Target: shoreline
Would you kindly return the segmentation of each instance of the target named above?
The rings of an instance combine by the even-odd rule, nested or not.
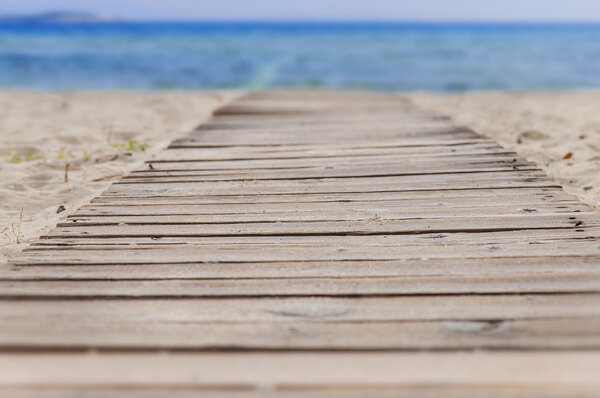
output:
[[[178,137],[191,131],[209,117],[213,110],[243,93],[239,91],[131,91],[117,90],[95,91],[27,91],[10,89],[0,91],[0,264],[38,237],[46,233],[70,213],[97,196],[122,175],[137,167]],[[505,147],[536,163],[568,191],[596,209],[600,204],[600,118],[594,105],[600,102],[600,91],[579,90],[555,92],[476,92],[460,94],[399,93],[426,110],[451,117],[457,125],[463,125],[496,140]],[[69,165],[65,182],[65,164]],[[22,208],[24,218],[19,222]]]

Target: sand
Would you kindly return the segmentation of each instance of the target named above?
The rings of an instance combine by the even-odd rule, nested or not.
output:
[[[91,93],[87,92],[54,93],[0,92],[0,264],[82,205],[98,195],[122,175],[139,166],[178,137],[187,133],[207,118],[214,109],[240,94],[233,92],[148,93],[116,92]],[[600,206],[600,113],[597,107],[600,102],[600,92],[544,93],[495,93],[491,92],[441,96],[427,93],[408,94],[416,104],[432,111],[450,116],[458,123],[497,140],[506,147],[537,163],[569,191],[593,206]],[[68,181],[65,181],[65,166],[69,164]]]
[[[239,94],[232,92],[160,93],[106,92],[35,93],[0,91],[0,264],[5,263],[8,257],[19,251],[34,239],[45,233],[72,212],[99,194],[122,175],[139,166],[170,143],[174,139],[189,132],[206,119],[215,108]],[[69,164],[67,181],[65,181],[65,164]]]
[[[432,111],[452,117],[457,124],[469,127],[481,134],[494,138],[504,146],[535,162],[570,193],[575,195],[588,204],[596,208],[600,207],[600,92],[592,91],[579,92],[547,93],[512,93],[484,92],[442,96],[425,93],[417,93],[409,96],[416,104]]]

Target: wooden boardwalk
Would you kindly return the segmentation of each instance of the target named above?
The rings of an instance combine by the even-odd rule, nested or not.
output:
[[[530,162],[467,129],[455,127],[449,120],[422,112],[400,96],[368,93],[282,91],[251,94],[218,111],[211,120],[111,187],[19,256],[0,272],[0,396],[74,396],[86,389],[89,397],[213,396],[250,397],[350,397],[377,396],[402,397],[599,396],[600,384],[600,215],[567,194]]]

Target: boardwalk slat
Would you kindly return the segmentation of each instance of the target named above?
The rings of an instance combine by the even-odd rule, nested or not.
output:
[[[384,218],[375,214],[370,217],[354,221],[324,220],[317,220],[313,222],[298,220],[287,221],[283,218],[279,221],[270,222],[249,220],[229,223],[222,221],[212,222],[206,221],[196,224],[183,223],[163,224],[156,222],[142,223],[91,225],[72,223],[57,228],[52,235],[58,237],[75,237],[166,236],[283,236],[322,235],[366,235],[411,234],[457,232],[478,232],[507,231],[531,229],[574,229],[585,226],[595,227],[600,225],[600,221],[595,214],[585,213],[566,214],[510,215],[469,217],[421,218],[417,217],[397,218]]]
[[[115,217],[144,217],[161,219],[166,216],[205,216],[209,219],[215,216],[224,216],[225,219],[243,215],[249,216],[263,214],[267,220],[269,214],[276,214],[284,217],[294,214],[305,217],[334,214],[343,215],[345,219],[351,218],[348,214],[354,213],[374,215],[375,214],[393,214],[397,217],[407,216],[448,215],[465,216],[469,214],[476,215],[575,213],[590,211],[588,207],[577,202],[565,203],[549,203],[540,199],[533,198],[528,201],[521,200],[514,204],[499,198],[497,199],[465,207],[463,202],[455,203],[446,200],[436,202],[420,202],[411,207],[411,202],[402,201],[354,202],[344,203],[344,210],[340,212],[339,203],[331,202],[312,203],[308,202],[302,203],[301,207],[297,204],[286,203],[254,204],[238,204],[234,206],[226,204],[218,205],[180,204],[164,206],[156,205],[133,205],[129,206],[91,205],[83,207],[75,214],[68,217],[69,222],[75,222],[109,219]]]
[[[544,320],[550,318],[600,318],[600,294],[574,294],[550,295],[441,296],[407,297],[317,298],[276,298],[212,300],[203,299],[189,300],[90,300],[0,301],[0,320],[4,322],[9,320],[26,319],[34,316],[49,319],[59,314],[79,322],[94,320],[117,322],[123,320],[153,322],[207,323],[218,322],[234,322],[242,324],[256,322],[270,323],[309,322],[321,323],[352,322],[446,321],[450,320],[477,321],[516,320]]]
[[[520,320],[412,322],[400,322],[332,323],[310,322],[264,323],[253,322],[239,323],[200,323],[189,320],[175,321],[137,321],[128,319],[112,320],[71,318],[75,325],[68,324],[62,319],[44,319],[44,323],[28,318],[3,320],[3,325],[10,333],[5,334],[0,331],[0,349],[28,347],[42,349],[50,347],[57,348],[64,347],[74,349],[178,349],[198,350],[203,349],[292,350],[399,350],[500,349],[554,350],[561,349],[600,349],[600,318],[578,319],[563,319],[555,317],[551,320]],[[53,335],[43,334],[49,328],[54,331]]]
[[[347,389],[372,387],[375,395],[379,389],[391,386],[439,386],[441,394],[448,388],[485,389],[496,392],[500,386],[504,392],[522,388],[544,393],[550,389],[577,396],[581,392],[597,392],[600,386],[596,371],[600,365],[600,354],[596,352],[565,351],[561,352],[494,352],[472,353],[457,352],[441,353],[204,353],[200,354],[172,353],[33,354],[28,355],[6,354],[0,356],[0,385],[24,388],[44,387],[48,389],[70,387],[152,388],[177,386],[227,390],[241,387],[250,390],[271,391],[295,389],[300,392],[335,387]]]
[[[600,274],[596,272],[586,273],[582,272],[577,274],[543,275],[544,274],[486,275],[404,277],[322,278],[270,279],[203,279],[163,280],[55,281],[45,281],[41,283],[34,281],[0,281],[0,297],[14,298],[71,297],[118,297],[141,298],[170,297],[222,297],[251,296],[255,297],[284,296],[359,296],[477,294],[573,293],[586,292],[600,292],[598,281]]]
[[[432,276],[493,275],[545,274],[547,276],[575,275],[581,273],[590,274],[598,271],[599,256],[561,256],[474,258],[426,258],[382,261],[375,260],[352,261],[347,259],[340,261],[303,261],[263,262],[250,260],[238,262],[209,262],[199,258],[178,262],[170,261],[171,257],[155,255],[150,257],[143,258],[138,255],[120,256],[112,258],[108,256],[89,258],[75,256],[70,253],[68,261],[61,256],[46,257],[38,253],[33,256],[20,256],[18,264],[1,269],[0,280],[108,280],[131,279],[141,280],[178,279],[219,279],[276,278],[365,277]]]
[[[277,194],[265,192],[212,195],[182,195],[170,196],[145,194],[131,195],[127,197],[99,196],[90,202],[96,204],[102,203],[125,206],[130,205],[164,204],[168,205],[183,204],[246,204],[269,203],[296,203],[300,206],[305,203],[314,202],[325,202],[345,204],[349,202],[366,201],[376,202],[394,200],[398,202],[413,203],[442,203],[448,199],[459,201],[464,198],[463,204],[470,203],[474,205],[501,198],[507,203],[513,202],[517,203],[526,202],[530,200],[539,200],[549,203],[556,203],[573,202],[574,197],[565,193],[558,186],[546,187],[515,186],[506,188],[468,190],[464,189],[448,189],[436,192],[434,198],[431,191],[401,191],[388,188],[382,191],[368,192],[315,193]]]
[[[215,154],[215,149],[205,150],[165,150],[162,154],[147,162],[156,167],[180,167],[182,171],[204,169],[246,168],[247,165],[255,168],[270,167],[276,170],[288,167],[326,167],[330,165],[338,168],[361,165],[365,167],[375,165],[390,167],[401,167],[389,161],[402,161],[402,165],[437,166],[441,163],[462,164],[492,163],[493,162],[514,165],[532,165],[532,163],[518,158],[516,154],[500,149],[485,147],[471,152],[450,147],[430,148],[426,151],[418,148],[411,148],[401,151],[396,148],[377,147],[369,150],[355,150],[343,148],[336,151],[313,150],[309,151],[279,151],[272,149],[253,152],[240,150],[234,151],[221,149]],[[318,158],[318,166],[314,164]],[[148,169],[142,171],[148,172]]]
[[[194,212],[187,209],[181,209],[179,213],[174,209],[163,209],[174,213],[168,214],[163,214],[154,207],[155,213],[149,215],[147,210],[141,213],[132,212],[120,214],[109,215],[91,214],[70,216],[67,222],[58,225],[63,226],[77,226],[99,224],[184,224],[247,222],[283,222],[318,221],[393,220],[406,220],[425,217],[446,218],[459,218],[468,216],[483,217],[497,217],[526,214],[547,215],[568,215],[572,217],[585,216],[589,209],[584,206],[570,206],[566,208],[558,205],[544,206],[519,206],[470,207],[456,207],[444,208],[440,207],[426,208],[380,208],[376,206],[357,208],[353,206],[345,206],[344,210],[334,209],[330,206],[312,206],[303,206],[303,210],[298,210],[292,206],[279,210],[256,209],[252,212],[242,212],[235,206],[223,206],[213,213],[202,212],[200,208]]]

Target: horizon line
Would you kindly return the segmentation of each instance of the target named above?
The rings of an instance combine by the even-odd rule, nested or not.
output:
[[[396,19],[392,20],[378,19],[272,19],[176,19],[143,19],[114,17],[99,15],[107,20],[87,21],[40,21],[38,23],[57,24],[99,24],[122,23],[189,23],[222,24],[234,23],[243,24],[262,24],[266,23],[279,24],[389,24],[503,24],[507,25],[532,24],[544,25],[551,24],[567,24],[571,25],[576,24],[600,24],[600,19],[596,20],[506,20],[480,19]],[[9,18],[15,15],[0,15],[0,23],[38,22],[39,21],[22,21],[18,20],[12,21]]]

